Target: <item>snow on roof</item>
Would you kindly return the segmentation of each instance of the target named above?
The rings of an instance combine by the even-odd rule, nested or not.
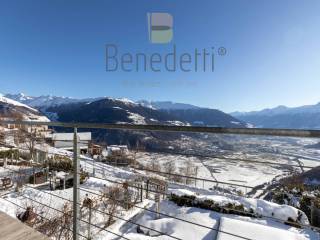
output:
[[[111,147],[122,148],[128,148],[128,146],[126,145],[110,145],[107,147]]]
[[[33,115],[31,116],[26,116],[25,115],[24,120],[35,122],[50,122],[50,120],[45,116],[41,116]]]
[[[0,147],[0,152],[5,151],[9,151],[10,149],[11,148],[4,147]]]
[[[59,172],[57,172],[56,175],[57,178],[63,179],[70,174],[68,174],[68,173],[61,171]]]
[[[108,150],[115,151],[119,151],[122,150],[118,147],[108,147]]]
[[[293,240],[303,240],[308,239],[304,235],[291,232],[287,230],[274,227],[260,224],[253,223],[251,222],[238,220],[226,217],[221,217],[219,230],[224,231],[218,233],[217,240],[237,240],[241,238],[227,234],[227,233],[231,233],[235,235],[238,235],[242,237],[251,239],[268,240],[278,239]]]
[[[72,133],[53,133],[52,135],[52,139],[55,141],[72,141],[74,136],[74,134]],[[78,135],[80,141],[91,141],[92,137],[91,136],[91,132],[79,132]]]

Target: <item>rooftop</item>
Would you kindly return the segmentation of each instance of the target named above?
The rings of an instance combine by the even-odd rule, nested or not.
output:
[[[35,230],[32,228],[22,223],[18,220],[11,217],[2,212],[0,212],[0,239],[13,240],[48,240],[48,238]]]

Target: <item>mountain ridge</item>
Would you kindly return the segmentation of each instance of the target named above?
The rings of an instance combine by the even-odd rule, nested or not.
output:
[[[230,127],[248,127],[245,123],[221,111],[216,109],[202,108],[194,105],[169,101],[150,101],[142,100],[135,102],[126,98],[117,98],[103,97],[80,99],[65,97],[60,97],[47,95],[43,95],[38,97],[28,96],[22,93],[18,94],[6,94],[6,96],[22,103],[36,108],[47,115],[52,120],[58,120],[64,105],[71,105],[76,107],[81,105],[88,113],[89,109],[85,108],[87,104],[94,103],[101,100],[106,102],[105,106],[97,105],[93,104],[92,106],[101,108],[101,110],[106,111],[106,106],[119,109],[124,108],[121,104],[130,105],[132,109],[125,108],[127,112],[122,114],[120,117],[119,111],[108,110],[109,115],[115,114],[121,118],[118,121],[111,118],[114,122],[120,122],[123,120],[125,122],[139,124],[154,124],[163,121],[156,118],[150,117],[148,111],[158,110],[157,117],[161,116],[167,118],[165,124],[168,124],[171,120],[171,124],[186,125]],[[73,112],[76,110],[67,107],[69,112]],[[95,112],[96,116],[101,113]],[[126,114],[128,118],[122,117]],[[79,119],[86,120],[81,118],[79,114]],[[138,109],[138,113],[134,111]],[[74,122],[77,119],[73,119]],[[101,121],[101,119],[96,120]]]
[[[31,121],[41,121],[46,122],[50,120],[40,112],[40,111],[22,103],[16,101],[3,96],[4,95],[0,94],[0,116],[2,119],[11,120],[15,120],[18,118],[22,120]]]
[[[244,112],[233,112],[229,114],[234,117],[246,122],[252,124],[256,127],[269,128],[284,128],[307,129],[320,129],[320,103],[312,105],[307,105],[296,107],[288,107],[281,105],[277,107],[264,109],[260,111]]]
[[[261,110],[253,111],[242,112],[240,111],[230,112],[229,114],[233,116],[239,116],[258,115],[267,115],[274,114],[293,113],[300,113],[309,112],[307,113],[313,112],[315,113],[320,112],[320,102],[319,102],[315,104],[304,105],[296,107],[288,107],[284,105],[280,105],[276,107],[272,108],[266,108]]]

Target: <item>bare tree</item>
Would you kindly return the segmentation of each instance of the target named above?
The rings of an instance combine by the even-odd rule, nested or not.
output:
[[[171,160],[169,161],[164,164],[164,168],[166,173],[172,174],[176,171],[176,167],[175,162],[174,160]]]
[[[198,168],[191,160],[188,160],[185,164],[185,165],[182,169],[183,176],[184,175],[190,177],[195,177],[197,176]],[[185,180],[186,185],[187,184],[191,184],[193,181],[193,179],[187,178]]]
[[[36,146],[37,144],[41,144],[44,143],[44,138],[38,134],[36,128],[32,128],[32,127],[29,129],[19,128],[16,134],[15,139],[16,145],[20,146],[22,149],[28,151],[29,156],[29,160],[35,160]]]
[[[111,225],[114,221],[114,216],[117,214],[118,210],[119,204],[122,200],[121,186],[117,185],[114,185],[114,186],[107,188],[105,188],[103,192],[101,197],[101,201],[105,209],[107,214],[106,219],[105,227],[107,227]]]
[[[37,224],[36,228],[39,232],[43,233],[48,236],[57,239],[71,240],[72,238],[72,207],[70,203],[65,203],[60,211],[58,211],[62,213],[57,216],[43,218],[41,223]]]
[[[161,171],[161,167],[159,163],[155,157],[153,157],[152,156],[151,161],[147,166],[147,169],[154,171]]]
[[[168,179],[170,180],[174,180],[174,176],[170,175],[173,174],[174,174],[176,170],[176,166],[174,160],[171,160],[167,162],[164,165],[164,169],[167,174],[168,172]]]
[[[2,131],[0,133],[0,143],[1,145],[5,145],[5,133],[6,132]]]
[[[31,132],[23,131],[22,136],[24,141],[23,142],[28,150],[30,155],[30,160],[34,160],[35,158],[35,147],[37,143],[37,137],[34,131],[35,130],[31,130]]]
[[[84,199],[82,204],[80,214],[81,212],[80,218],[84,218],[83,217],[87,212],[88,217],[88,221],[87,226],[88,226],[87,233],[87,239],[91,239],[91,234],[92,216],[92,210],[96,210],[98,208],[98,204],[99,200],[98,198],[90,197],[89,196],[87,193],[86,196]]]

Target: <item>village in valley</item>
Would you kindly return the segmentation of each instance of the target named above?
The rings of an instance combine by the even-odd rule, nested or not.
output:
[[[107,142],[96,142],[89,128],[74,133],[71,129],[49,126],[52,122],[35,109],[12,100],[2,97],[3,102],[15,110],[9,108],[1,118],[0,135],[0,210],[53,239],[72,239],[73,235],[74,167],[75,155],[79,163],[78,173],[79,179],[79,230],[78,234],[80,239],[171,239],[215,239],[220,240],[241,238],[252,239],[258,234],[263,235],[258,239],[269,239],[272,235],[280,239],[318,239],[319,215],[319,191],[317,187],[317,159],[319,151],[310,148],[300,151],[305,146],[310,146],[317,143],[317,139],[254,137],[202,136],[198,137],[186,134],[172,140],[166,151],[150,151],[141,145],[134,147],[124,144],[114,145]],[[178,147],[189,150],[178,153],[171,151]],[[299,161],[294,156],[294,152],[305,155]],[[252,232],[244,231],[246,227],[255,228]],[[211,149],[211,141],[220,142]],[[207,155],[201,154],[201,149],[206,150]],[[211,152],[215,152],[215,157],[209,157]],[[262,161],[268,157],[268,164]],[[247,161],[248,156],[255,161]],[[227,140],[233,147],[226,145]]]

